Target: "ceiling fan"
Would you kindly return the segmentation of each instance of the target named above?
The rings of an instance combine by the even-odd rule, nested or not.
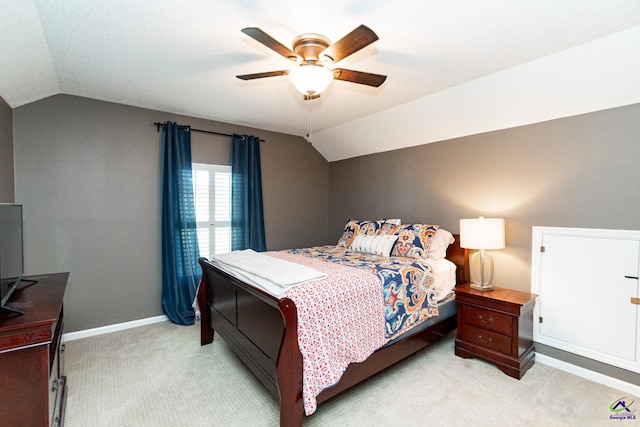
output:
[[[382,75],[340,68],[327,68],[332,65],[376,41],[378,37],[373,31],[364,25],[361,25],[332,45],[329,39],[319,34],[308,33],[297,36],[292,43],[293,51],[285,46],[257,27],[250,27],[242,29],[241,31],[286,58],[298,63],[299,67],[292,70],[283,70],[241,75],[235,77],[244,80],[250,80],[278,76],[289,75],[292,82],[303,95],[305,100],[318,98],[320,94],[330,83],[334,79],[371,86],[378,87],[386,80],[386,76]]]

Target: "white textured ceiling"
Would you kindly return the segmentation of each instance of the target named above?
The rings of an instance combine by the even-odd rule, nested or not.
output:
[[[287,0],[137,0],[0,0],[0,96],[13,108],[59,93],[69,94],[237,124],[296,135],[305,135],[310,107],[313,145],[330,161],[486,130],[489,122],[497,128],[640,101],[640,82],[631,77],[614,79],[639,86],[619,90],[630,99],[599,100],[594,107],[588,98],[578,106],[551,113],[563,100],[552,100],[523,108],[530,119],[508,118],[509,110],[498,121],[490,114],[481,126],[470,125],[468,117],[487,110],[490,99],[463,114],[459,111],[488,93],[518,91],[534,76],[559,75],[599,51],[615,56],[597,63],[634,59],[624,67],[635,72],[639,54],[640,4],[639,0],[416,0],[394,1],[372,0],[313,1]],[[234,75],[293,68],[294,64],[239,31],[255,25],[289,47],[296,34],[316,32],[336,41],[362,23],[377,32],[378,41],[338,63],[340,67],[388,75],[387,81],[378,89],[335,80],[318,101],[304,102],[285,76],[243,82]],[[448,118],[461,113],[469,130],[454,121],[428,122],[425,112],[430,118],[451,111]],[[563,87],[561,83],[545,80],[533,84]],[[580,51],[574,62],[565,60]],[[574,81],[575,72],[562,78]],[[423,138],[406,134],[420,134],[425,126]],[[608,44],[598,44],[599,40],[613,40]]]

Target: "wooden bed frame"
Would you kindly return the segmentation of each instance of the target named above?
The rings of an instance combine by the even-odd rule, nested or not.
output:
[[[285,427],[299,427],[303,425],[304,417],[302,390],[303,360],[298,346],[297,333],[297,308],[291,299],[274,297],[259,289],[243,282],[216,268],[205,258],[199,258],[204,273],[197,296],[201,314],[201,346],[213,342],[214,330],[218,332],[232,350],[246,365],[280,403],[280,426]],[[417,327],[379,349],[363,362],[349,364],[338,384],[323,391],[317,396],[317,404],[321,403],[405,358],[441,338],[456,328],[456,317],[455,313],[428,327]],[[468,253],[459,247],[459,235],[454,235],[455,243],[449,246],[446,257],[457,265],[457,284],[468,282]]]

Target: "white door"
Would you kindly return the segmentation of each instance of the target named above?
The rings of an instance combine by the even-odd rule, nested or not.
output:
[[[543,234],[541,243],[545,250],[540,254],[539,287],[539,317],[537,341],[592,358],[639,372],[637,360],[638,336],[638,306],[630,300],[638,297],[638,271],[639,241],[614,238]]]

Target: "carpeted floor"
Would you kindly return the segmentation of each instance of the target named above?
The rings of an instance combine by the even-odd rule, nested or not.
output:
[[[199,325],[184,327],[164,322],[133,329],[67,342],[64,363],[69,386],[65,425],[69,427],[128,426],[214,426],[233,427],[278,426],[278,404],[230,351],[217,335],[212,345],[199,346]],[[437,344],[426,349],[320,406],[315,414],[306,419],[305,426],[529,426],[633,426],[640,420],[610,420],[610,405],[619,398],[626,397],[624,393],[538,363],[519,381],[505,375],[495,367],[480,360],[458,358],[453,353],[453,334]]]

